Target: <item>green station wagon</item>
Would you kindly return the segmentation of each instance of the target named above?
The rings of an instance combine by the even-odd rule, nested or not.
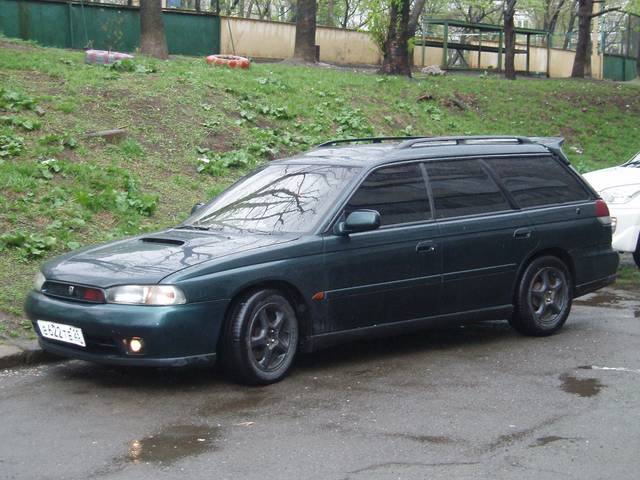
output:
[[[196,206],[188,220],[174,228],[74,251],[45,263],[25,304],[43,349],[64,356],[114,365],[171,366],[218,362],[236,381],[263,385],[283,379],[298,352],[308,352],[336,343],[373,336],[402,334],[433,325],[506,319],[522,334],[544,336],[561,329],[569,314],[573,299],[614,282],[619,259],[611,247],[611,223],[607,206],[571,166],[561,150],[562,139],[516,137],[362,138],[329,142],[296,157],[274,161],[242,179],[207,204]]]

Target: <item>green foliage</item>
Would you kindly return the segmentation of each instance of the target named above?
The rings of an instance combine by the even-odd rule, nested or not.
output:
[[[43,235],[38,233],[32,233],[28,234],[21,230],[11,232],[0,235],[0,252],[9,249],[16,249],[21,257],[25,259],[35,258],[39,258],[45,255],[47,251],[52,250],[56,245],[57,241],[55,237]]]
[[[26,131],[32,131],[41,128],[41,123],[36,120],[27,119],[13,115],[9,116],[0,116],[0,124],[7,125],[14,127],[18,127]]]
[[[53,179],[54,175],[60,172],[61,168],[59,163],[57,159],[53,158],[44,158],[39,160],[40,170],[41,174],[45,179],[49,180]]]
[[[19,92],[10,90],[0,87],[0,109],[15,111],[22,110],[31,110],[37,105],[33,98]]]
[[[134,179],[125,171],[113,166],[108,168],[106,172],[98,172],[94,167],[91,177],[90,185],[92,189],[82,188],[76,189],[75,196],[78,203],[89,210],[95,212],[103,210],[116,212],[125,214],[130,212],[146,216],[152,215],[157,207],[159,196],[155,194],[151,194],[140,192]]]
[[[333,119],[338,126],[337,131],[338,135],[342,137],[356,136],[366,136],[373,135],[374,131],[373,128],[363,113],[362,109],[358,108],[353,109],[349,108],[342,108],[339,112]]]
[[[24,138],[13,134],[9,132],[4,134],[0,134],[0,158],[19,155],[24,149]]]
[[[118,72],[131,72],[145,74],[154,73],[157,71],[154,65],[147,65],[139,63],[132,59],[123,59],[115,61],[111,64],[107,65],[107,68],[113,71]]]
[[[373,1],[368,1],[368,14],[366,18],[366,22],[367,30],[380,51],[384,51],[384,45],[387,38],[389,26],[389,9],[390,1],[399,1],[397,0]]]
[[[231,168],[245,168],[255,163],[247,151],[243,150],[238,150],[220,153],[216,153],[207,148],[198,147],[197,150],[200,155],[198,159],[197,172],[202,173],[206,173],[215,176],[221,176],[226,175]]]

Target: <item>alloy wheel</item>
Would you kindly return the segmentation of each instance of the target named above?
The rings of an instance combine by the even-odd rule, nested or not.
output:
[[[279,305],[275,303],[266,303],[252,317],[249,330],[249,341],[252,354],[252,360],[259,369],[266,372],[275,370],[282,365],[291,349],[291,326],[294,319]]]
[[[529,306],[537,322],[541,325],[551,326],[555,324],[561,316],[568,302],[568,298],[569,290],[566,277],[562,271],[554,267],[546,266],[538,271],[531,281],[528,298]]]

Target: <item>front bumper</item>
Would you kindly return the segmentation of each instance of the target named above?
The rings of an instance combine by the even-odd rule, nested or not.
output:
[[[217,343],[228,301],[224,300],[162,307],[83,303],[63,300],[46,296],[33,290],[27,297],[25,311],[32,322],[42,348],[57,355],[100,363],[118,365],[155,366],[182,366],[215,362]],[[40,334],[37,323],[38,319],[70,325],[81,329],[85,338],[86,348],[43,338]],[[136,355],[127,353],[122,339],[141,336],[145,343],[144,354]]]
[[[613,232],[612,243],[612,249],[623,252],[635,252],[638,245],[640,233],[640,210],[637,208],[623,208],[614,205],[610,207],[611,217],[615,219],[615,231]]]

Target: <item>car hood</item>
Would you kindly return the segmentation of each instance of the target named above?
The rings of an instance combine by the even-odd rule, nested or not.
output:
[[[47,279],[95,286],[103,288],[125,284],[156,284],[167,276],[188,267],[220,258],[229,255],[266,247],[295,240],[298,236],[290,235],[261,235],[246,233],[232,235],[210,232],[172,229],[156,233],[114,242],[73,252],[46,263],[43,267],[43,273]]]
[[[636,167],[627,167],[619,166],[583,174],[584,177],[596,191],[600,192],[605,189],[613,187],[636,184],[640,184],[640,168]]]

